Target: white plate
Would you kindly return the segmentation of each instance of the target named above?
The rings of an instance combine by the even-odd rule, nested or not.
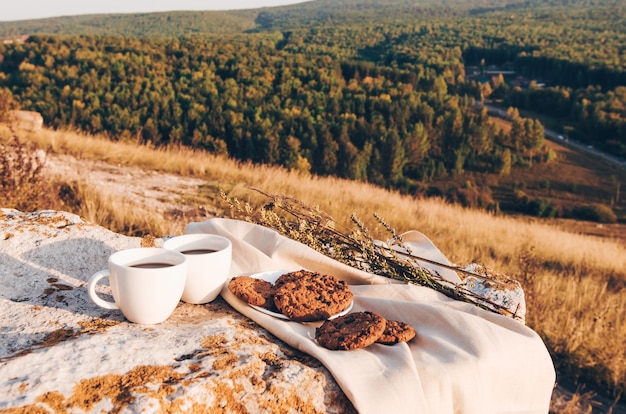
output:
[[[262,272],[250,275],[251,277],[264,280],[274,284],[279,277],[284,274],[290,272],[283,270],[279,270],[277,271],[270,271]],[[251,307],[261,312],[274,317],[285,320],[290,320],[289,318],[281,313],[271,311],[262,307],[257,306],[249,304],[247,304]],[[353,302],[352,300],[346,309],[336,314],[330,316],[328,319],[333,319],[340,316],[344,315],[350,312],[353,306]]]

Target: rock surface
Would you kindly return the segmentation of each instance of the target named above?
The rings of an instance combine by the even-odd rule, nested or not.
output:
[[[44,121],[42,116],[39,112],[22,110],[13,110],[9,112],[9,116],[13,119],[14,125],[21,129],[29,131],[39,131],[42,129]]]
[[[88,297],[86,287],[89,277],[97,271],[106,268],[108,256],[118,250],[162,241],[126,237],[84,222],[76,215],[46,210],[29,214],[3,208],[0,212],[0,397],[0,410],[4,413],[33,412],[222,412],[245,413],[312,412],[354,412],[353,408],[326,368],[313,358],[289,347],[256,324],[234,310],[220,298],[207,305],[189,305],[181,302],[171,317],[162,324],[151,326],[138,325],[126,321],[120,313],[99,308]]]

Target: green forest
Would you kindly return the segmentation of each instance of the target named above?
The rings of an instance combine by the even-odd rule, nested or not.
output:
[[[97,16],[47,19],[22,23],[31,34],[24,42],[12,41],[0,45],[0,93],[9,96],[23,108],[40,112],[49,127],[74,127],[89,133],[106,134],[113,140],[130,139],[157,145],[179,144],[196,147],[242,160],[283,166],[294,171],[362,180],[411,194],[435,178],[473,171],[507,175],[512,167],[552,161],[553,155],[544,145],[544,126],[538,121],[519,116],[518,110],[531,109],[562,120],[563,133],[618,156],[626,156],[626,9],[624,1],[563,0],[519,2],[514,0],[429,2],[349,0],[321,1],[254,11]],[[493,125],[481,103],[489,100],[508,108],[513,124],[509,134]],[[0,23],[0,33],[13,38],[23,33],[16,23]],[[516,75],[487,75],[494,66]]]

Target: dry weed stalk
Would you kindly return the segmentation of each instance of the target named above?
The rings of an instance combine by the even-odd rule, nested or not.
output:
[[[410,249],[392,227],[378,214],[373,215],[391,236],[390,241],[384,244],[371,237],[369,231],[353,212],[351,218],[354,228],[339,230],[336,221],[329,215],[292,197],[267,193],[258,189],[252,189],[271,200],[261,207],[255,209],[250,204],[228,196],[223,191],[220,196],[230,206],[232,217],[274,229],[283,235],[306,245],[340,262],[361,270],[397,280],[429,287],[451,298],[473,304],[483,309],[515,318],[515,314],[503,306],[479,295],[462,286],[445,280],[436,272],[421,266],[417,260],[427,261],[462,273],[469,274],[480,279],[488,279],[496,285],[503,282],[484,275],[473,273],[456,266],[449,266],[412,255]]]
[[[42,172],[45,163],[46,153],[38,149],[34,143],[28,142],[22,143],[11,128],[12,137],[0,136],[0,192],[3,196],[2,207],[9,207],[21,209],[39,207],[40,193],[45,181]]]

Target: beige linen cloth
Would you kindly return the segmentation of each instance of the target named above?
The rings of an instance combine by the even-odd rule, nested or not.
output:
[[[555,380],[554,366],[543,342],[535,332],[518,321],[480,309],[472,305],[453,300],[429,288],[401,283],[355,269],[331,259],[302,244],[281,235],[271,229],[241,221],[219,218],[187,225],[187,233],[213,233],[227,237],[233,242],[233,260],[230,276],[247,275],[262,271],[304,269],[331,274],[349,283],[355,296],[352,311],[373,311],[387,318],[407,322],[415,328],[417,335],[412,341],[391,346],[376,344],[364,349],[347,351],[331,351],[317,345],[314,339],[315,326],[282,320],[255,310],[231,294],[226,284],[221,294],[229,304],[288,344],[316,358],[326,366],[359,413],[481,413],[547,413]],[[412,236],[412,251],[427,255],[429,259],[448,261],[428,238]],[[452,272],[450,279],[458,277]]]

